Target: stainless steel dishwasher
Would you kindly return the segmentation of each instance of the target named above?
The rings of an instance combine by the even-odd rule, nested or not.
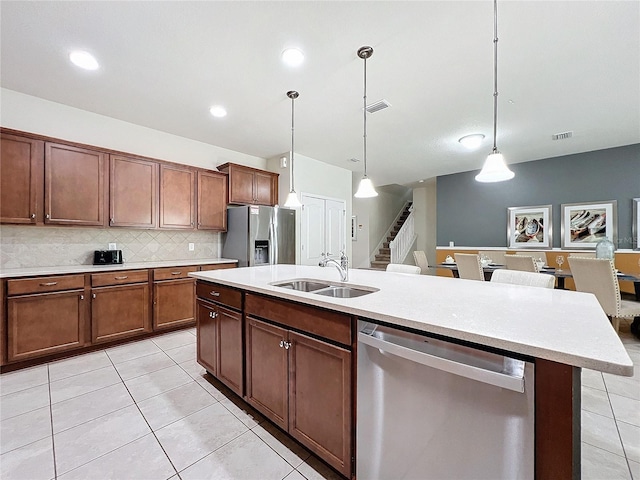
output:
[[[360,320],[358,337],[356,470],[358,480],[505,479],[534,479],[534,364],[473,348]]]

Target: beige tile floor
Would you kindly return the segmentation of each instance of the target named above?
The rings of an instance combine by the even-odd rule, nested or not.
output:
[[[200,480],[205,479],[285,479],[289,480],[333,478],[339,477],[297,444],[289,440],[254,411],[236,405],[234,396],[223,387],[208,381],[204,370],[195,362],[195,330],[189,329],[15,372],[0,375],[0,476],[3,480],[142,479]],[[633,378],[622,378],[591,371],[583,371],[582,404],[582,479],[640,479],[640,371],[639,367]],[[628,333],[628,325],[623,323],[621,337],[635,364],[640,366],[640,342]]]

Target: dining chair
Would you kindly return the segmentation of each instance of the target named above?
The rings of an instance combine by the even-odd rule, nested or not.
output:
[[[387,265],[386,270],[388,272],[406,273],[411,274],[420,274],[422,269],[418,266],[403,264],[395,264],[391,263]]]
[[[413,254],[414,259],[415,263],[421,270],[421,274],[427,274],[429,267],[426,255],[424,251],[414,251]]]
[[[459,277],[465,279],[484,281],[484,274],[482,265],[480,260],[480,256],[476,254],[468,254],[456,253],[454,254],[457,266]]]
[[[508,252],[505,250],[492,250],[488,251],[479,251],[478,254],[482,258],[484,256],[490,259],[490,263],[501,265],[505,264],[504,263],[504,257]]]
[[[496,283],[511,284],[547,288],[554,288],[555,284],[555,277],[552,275],[523,271],[504,269],[494,270],[490,281]]]
[[[505,255],[505,265],[507,269],[512,270],[516,270],[537,273],[539,272],[538,268],[533,256],[525,255]]]
[[[619,285],[613,261],[607,259],[585,258],[575,256],[568,259],[570,268],[577,291],[591,293],[595,295],[605,313],[611,319],[615,332],[619,331],[620,318],[633,318],[640,315],[640,302],[621,300]]]

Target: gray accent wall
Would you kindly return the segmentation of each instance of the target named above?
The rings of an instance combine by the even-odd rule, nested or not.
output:
[[[632,199],[640,197],[640,143],[626,146],[509,165],[516,175],[512,181],[485,184],[476,182],[474,178],[479,170],[437,177],[437,246],[448,246],[451,240],[458,246],[487,247],[506,246],[507,207],[513,207],[553,204],[553,247],[560,247],[561,204],[617,200],[618,224],[618,248],[632,248]],[[504,152],[507,159],[509,152]]]

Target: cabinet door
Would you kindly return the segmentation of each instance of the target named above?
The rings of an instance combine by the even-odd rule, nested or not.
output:
[[[288,375],[287,350],[282,346],[287,339],[287,331],[281,328],[263,322],[247,316],[246,329],[246,398],[249,403],[283,429],[288,429]]]
[[[217,375],[219,379],[240,396],[243,396],[243,382],[242,319],[242,314],[222,307],[218,307],[219,343],[218,370]]]
[[[92,318],[92,342],[97,343],[124,338],[151,331],[151,324],[149,312],[149,287],[147,283],[143,284],[93,289],[91,305]]]
[[[288,337],[291,344],[289,351],[289,433],[347,477],[351,475],[352,428],[351,359],[351,354],[348,350],[302,335],[290,332]]]
[[[7,351],[9,362],[18,361],[74,349],[84,345],[85,327],[85,305],[83,292],[75,292],[53,293],[12,297],[7,300],[7,332],[8,336]]]
[[[32,224],[42,220],[42,202],[44,142],[7,134],[1,134],[0,139],[0,222],[8,223]]]
[[[195,171],[188,169],[184,169],[166,165],[160,165],[160,220],[159,224],[160,228],[177,229],[193,229],[195,225]]]
[[[217,362],[218,340],[218,322],[217,320],[218,312],[216,305],[198,300],[197,305],[197,360],[208,372],[217,377]]]
[[[198,193],[197,214],[198,218],[197,228],[225,231],[226,227],[227,214],[226,210],[227,206],[227,176],[223,174],[206,172],[199,171],[198,174]]]
[[[158,184],[157,177],[158,164],[154,162],[112,155],[110,159],[110,226],[118,226],[148,228],[155,228],[157,224],[157,212],[156,214]]]
[[[46,142],[45,150],[45,224],[59,224],[101,226],[105,224],[104,208],[105,198],[104,188],[105,182],[105,154],[97,151]]]
[[[153,324],[154,330],[156,330],[194,323],[195,319],[195,280],[191,279],[159,282],[154,284],[153,319]]]
[[[251,170],[234,167],[229,170],[229,203],[248,204],[252,204],[255,202],[254,191],[254,172]]]
[[[254,203],[262,205],[272,206],[276,204],[277,187],[274,192],[273,183],[274,176],[270,174],[258,172],[255,172],[254,181]]]

